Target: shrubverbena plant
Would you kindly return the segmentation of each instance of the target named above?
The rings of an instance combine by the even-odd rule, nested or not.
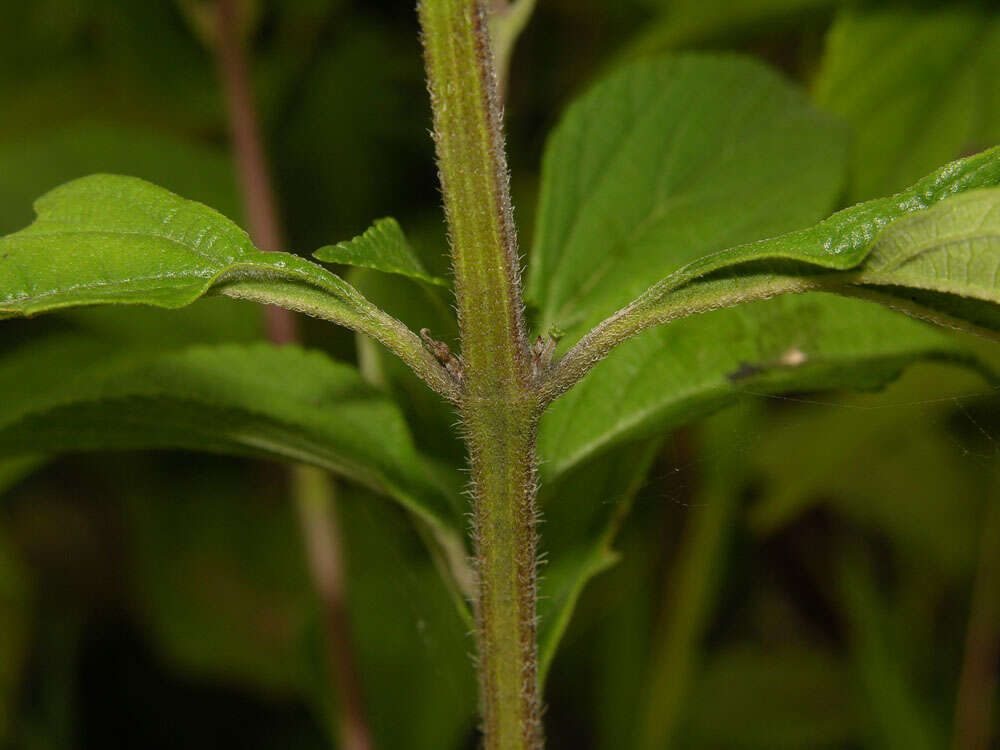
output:
[[[180,447],[302,461],[334,471],[394,497],[416,516],[453,587],[473,600],[483,730],[488,748],[541,747],[540,684],[583,583],[614,560],[609,544],[623,509],[595,521],[598,536],[553,562],[540,629],[536,569],[536,443],[540,443],[543,481],[566,485],[584,459],[614,445],[718,407],[732,397],[734,382],[750,379],[762,389],[881,385],[916,357],[963,357],[950,340],[918,322],[843,297],[875,302],[928,321],[994,336],[1000,326],[1000,148],[949,164],[897,195],[848,208],[807,229],[781,234],[818,218],[837,196],[843,135],[779,77],[754,62],[734,57],[689,56],[640,62],[611,75],[573,105],[551,138],[545,157],[539,218],[524,296],[484,1],[424,0],[419,7],[451,253],[461,350],[454,353],[427,331],[416,333],[331,272],[298,256],[257,251],[242,230],[217,212],[130,177],[96,175],[65,184],[39,199],[34,224],[0,240],[0,314],[10,317],[94,304],[145,304],[176,309],[209,294],[273,304],[337,323],[381,342],[459,413],[471,469],[474,577],[467,568],[461,502],[422,462],[395,407],[365,384],[353,368],[292,348],[226,346],[94,363],[92,350],[76,352],[77,378],[56,371],[42,388],[12,376],[11,399],[0,410],[0,449],[9,455],[65,449]],[[353,241],[317,250],[317,259],[408,276],[424,284],[447,285],[426,272],[394,220],[384,219]],[[603,359],[642,331],[673,321],[672,325],[630,342],[615,357]],[[805,292],[826,292],[755,305],[753,301]],[[501,28],[500,56],[508,54],[511,28]],[[525,298],[534,314],[534,326],[525,320]],[[774,237],[740,245],[743,237]]]

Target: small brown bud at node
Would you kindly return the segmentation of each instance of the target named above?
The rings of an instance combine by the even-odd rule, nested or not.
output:
[[[420,330],[420,334],[425,346],[435,357],[456,382],[461,382],[463,378],[463,368],[461,362],[451,351],[447,344],[436,340],[431,337],[429,329],[425,328]]]

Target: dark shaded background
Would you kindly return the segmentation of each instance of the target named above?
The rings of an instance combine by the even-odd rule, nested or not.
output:
[[[696,667],[686,693],[677,747],[817,748],[944,748],[950,741],[962,662],[984,658],[1000,629],[1000,613],[987,618],[985,651],[966,648],[971,609],[1000,597],[994,509],[1000,490],[1000,415],[990,387],[972,373],[924,364],[882,394],[754,398],[704,425],[684,429],[665,442],[619,541],[623,562],[588,587],[547,685],[547,733],[552,748],[629,748],[648,687],[647,659],[670,611],[692,612]],[[319,615],[281,473],[257,462],[179,454],[75,455],[44,465],[3,465],[0,487],[11,486],[0,504],[0,746],[15,748],[322,748],[332,743]],[[8,0],[0,4],[0,234],[28,224],[34,197],[70,178],[98,171],[139,175],[242,221],[214,64],[179,4],[160,0]],[[263,0],[252,38],[255,83],[290,246],[303,252],[358,234],[377,216],[397,216],[434,271],[445,269],[444,244],[413,3],[382,0]],[[521,245],[528,248],[544,138],[566,103],[597,75],[632,57],[683,48],[732,49],[762,57],[811,90],[829,29],[841,11],[833,0],[541,0],[515,53],[506,120]],[[387,501],[342,486],[340,512],[347,550],[352,624],[372,730],[383,748],[475,747],[475,689],[470,642],[405,515]],[[7,352],[43,332],[83,328],[133,345],[250,340],[262,334],[255,308],[209,301],[179,313],[86,311],[2,325],[0,343]],[[1000,94],[983,85],[967,142],[943,144],[916,173],[1000,140]],[[344,360],[357,358],[350,333],[308,322],[304,339]],[[459,457],[461,447],[411,409],[412,428],[424,447],[442,457]],[[858,143],[894,143],[898,136],[875,114],[846,115]],[[706,602],[684,602],[678,581],[687,559],[705,558],[689,575],[709,577]],[[929,71],[913,117],[931,117],[949,87]],[[970,6],[983,16],[982,48],[1000,25],[990,6]],[[717,537],[684,542],[716,510]],[[879,177],[886,192],[912,181],[902,174]],[[901,6],[898,12],[936,14],[942,5]],[[855,180],[844,202],[869,197]],[[969,342],[996,362],[997,350]]]

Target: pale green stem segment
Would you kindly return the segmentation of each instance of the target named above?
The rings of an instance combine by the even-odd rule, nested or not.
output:
[[[515,231],[512,218],[495,77],[488,34],[485,3],[474,0],[422,0],[419,10],[434,119],[434,133],[450,239],[462,345],[461,410],[470,456],[474,495],[474,527],[477,575],[476,618],[481,710],[486,749],[513,750],[541,747],[535,625],[535,431],[540,410],[523,318]]]
[[[269,305],[277,305],[285,309],[320,318],[351,329],[375,339],[403,360],[432,389],[452,402],[458,402],[459,394],[458,386],[419,338],[403,324],[382,311],[355,291],[351,306],[336,303],[326,291],[294,279],[282,280],[273,278],[264,280],[247,279],[226,282],[216,287],[218,293],[231,297]]]
[[[651,327],[692,315],[732,306],[755,300],[766,299],[783,294],[801,293],[826,289],[818,278],[775,276],[761,279],[757,284],[736,289],[727,294],[711,290],[707,293],[688,296],[677,294],[651,310],[645,308],[643,296],[606,319],[588,333],[578,342],[545,373],[539,385],[544,403],[548,403],[564,393],[583,378],[596,364],[626,340]]]
[[[644,296],[607,318],[583,337],[540,378],[539,388],[541,400],[545,406],[574,386],[600,361],[628,339],[652,327],[693,315],[787,294],[811,292],[824,292],[875,302],[928,322],[994,339],[999,338],[997,333],[942,312],[930,310],[910,302],[904,297],[880,293],[876,285],[885,283],[876,277],[857,272],[851,273],[792,276],[777,274],[759,278],[753,283],[721,291],[715,288],[679,290],[656,306],[646,306]]]

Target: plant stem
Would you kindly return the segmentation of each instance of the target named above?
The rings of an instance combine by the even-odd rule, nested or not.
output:
[[[993,705],[997,690],[997,662],[1000,652],[1000,544],[1000,471],[996,471],[992,491],[987,498],[979,551],[979,568],[976,576],[966,637],[964,658],[956,702],[955,717],[951,748],[955,750],[986,750],[990,746]]]
[[[291,468],[289,480],[300,520],[311,574],[322,608],[331,672],[336,675],[337,708],[330,715],[339,717],[339,744],[346,750],[369,750],[373,745],[366,723],[362,696],[347,622],[342,559],[331,483],[323,471],[317,468],[300,465]],[[251,235],[258,248],[268,251],[279,251],[283,245],[281,223],[252,95],[245,50],[238,29],[234,0],[217,0],[215,49],[225,100],[239,182]],[[276,346],[298,342],[297,320],[291,312],[276,306],[265,307],[268,337]]]
[[[342,561],[343,557],[335,504],[336,498],[335,486],[332,479],[327,473],[309,466],[299,465],[291,467],[292,485],[312,578],[322,606],[328,644],[331,651],[339,709],[339,730],[341,747],[350,750],[359,750],[373,747],[364,719],[365,715],[358,675],[353,654],[346,605],[346,593]]]
[[[480,704],[486,748],[493,750],[541,747],[536,644],[535,432],[540,409],[523,317],[516,239],[511,210],[496,82],[486,24],[486,5],[482,0],[422,0],[419,10],[434,119],[434,135],[449,232],[462,346],[462,389],[460,407],[471,464],[477,581],[476,614]]]
[[[255,245],[263,251],[280,251],[282,244],[282,234],[271,177],[263,148],[258,121],[252,95],[245,52],[239,34],[234,0],[217,0],[217,16],[215,48],[224,93],[231,138],[246,215]],[[296,321],[293,315],[279,307],[271,306],[266,309],[269,339],[276,344],[293,343],[297,338]]]

